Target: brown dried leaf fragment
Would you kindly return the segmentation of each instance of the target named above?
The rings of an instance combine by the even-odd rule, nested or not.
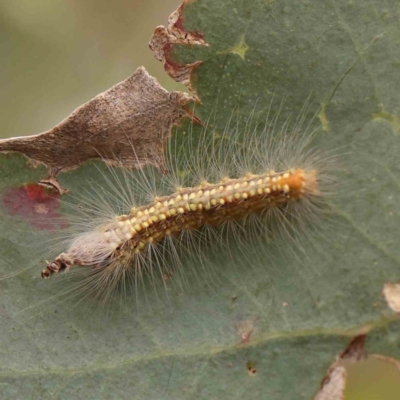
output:
[[[400,313],[400,284],[391,283],[389,282],[390,283],[385,283],[382,292],[388,305],[394,312],[399,313]]]
[[[59,172],[76,168],[90,159],[102,157],[109,165],[122,165],[128,168],[138,168],[148,163],[154,164],[161,169],[165,168],[164,142],[170,135],[171,127],[179,122],[187,114],[186,107],[191,99],[187,94],[180,92],[169,92],[160,86],[156,79],[150,76],[144,68],[140,66],[132,76],[107,90],[75,110],[72,114],[51,130],[37,135],[0,140],[0,152],[20,152],[28,158],[33,166],[44,164],[48,170],[48,178],[42,182],[55,186],[61,193],[65,191],[58,183],[56,179]]]
[[[365,358],[364,350],[364,346],[366,338],[366,334],[362,334],[355,337],[337,359],[331,366],[321,384],[321,388],[314,398],[314,400],[344,400],[344,393],[346,385],[347,375],[346,369],[343,363],[355,363]]]
[[[191,0],[184,0],[183,4],[171,14],[168,20],[168,27],[161,26],[157,26],[148,45],[153,52],[155,57],[164,64],[165,71],[175,80],[182,83],[190,88],[190,76],[192,72],[197,66],[201,64],[201,61],[188,64],[180,64],[173,60],[170,55],[173,46],[177,44],[194,45],[208,45],[204,40],[202,34],[197,32],[190,32],[186,31],[183,22],[182,12],[184,8]]]
[[[343,400],[347,377],[347,373],[345,367],[341,365],[338,365],[332,369],[330,369],[329,373],[325,379],[323,385],[318,393],[313,400]]]

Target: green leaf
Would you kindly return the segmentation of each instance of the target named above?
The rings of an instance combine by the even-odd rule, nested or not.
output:
[[[381,294],[386,282],[399,282],[400,230],[399,194],[400,188],[399,89],[398,76],[400,54],[399,7],[396,1],[326,2],[315,0],[289,1],[197,0],[186,4],[182,11],[185,29],[202,36],[209,46],[176,44],[166,56],[169,64],[183,65],[203,61],[192,73],[190,82],[203,103],[197,112],[203,120],[214,111],[222,127],[236,106],[243,116],[253,111],[256,101],[260,108],[285,101],[282,117],[298,113],[308,98],[311,105],[321,107],[319,118],[325,131],[318,138],[321,144],[328,142],[340,149],[342,174],[340,178],[333,226],[315,243],[304,242],[305,261],[300,264],[295,256],[271,267],[263,257],[255,257],[253,268],[224,261],[215,256],[210,271],[214,271],[217,281],[211,284],[205,279],[197,279],[193,270],[187,271],[190,289],[149,292],[137,308],[125,302],[117,314],[112,307],[106,315],[83,319],[78,306],[70,309],[67,304],[51,305],[59,287],[39,279],[41,265],[1,282],[1,389],[5,398],[225,399],[237,398],[309,399],[316,395],[327,371],[353,338],[367,334],[365,351],[400,358],[399,322]],[[10,213],[4,198],[21,202],[21,185],[41,179],[44,170],[31,170],[21,157],[3,155],[0,162],[2,182],[3,214],[1,237],[2,268],[8,273],[31,263],[36,253],[53,234],[48,230],[40,229]],[[78,195],[89,179],[97,179],[100,173],[94,165],[87,165],[74,172],[62,173],[60,183]],[[42,302],[44,310],[28,307]],[[23,323],[17,317],[25,309]],[[187,126],[175,133],[177,139]],[[62,204],[57,210],[65,213]]]

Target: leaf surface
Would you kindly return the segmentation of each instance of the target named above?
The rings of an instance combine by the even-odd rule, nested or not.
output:
[[[196,110],[203,122],[211,112],[217,112],[221,130],[236,106],[242,115],[252,113],[256,103],[262,108],[285,100],[282,116],[299,113],[307,98],[313,107],[320,107],[319,119],[324,129],[319,138],[320,143],[331,142],[344,154],[333,227],[316,243],[303,244],[306,263],[294,258],[271,267],[262,257],[253,257],[253,269],[234,267],[216,257],[210,267],[219,279],[214,286],[189,271],[190,289],[147,296],[147,303],[137,311],[125,304],[120,314],[108,313],[106,318],[83,319],[65,305],[58,306],[55,311],[36,313],[21,325],[16,314],[41,301],[51,302],[57,288],[39,279],[40,266],[0,283],[2,328],[1,377],[5,398],[19,398],[220,399],[244,398],[287,399],[309,399],[316,395],[329,368],[355,337],[367,334],[361,353],[377,353],[394,358],[400,358],[400,323],[382,293],[385,283],[399,284],[400,190],[399,88],[398,75],[400,54],[399,7],[397,1],[323,2],[315,0],[289,1],[199,0],[185,3],[174,23],[197,38],[201,37],[208,46],[187,43],[164,46],[164,59],[169,67],[189,65],[190,84],[203,104]],[[31,262],[33,250],[39,249],[52,233],[24,221],[24,216],[37,210],[36,205],[10,211],[9,204],[19,204],[30,192],[19,190],[24,184],[37,182],[44,170],[31,170],[22,157],[3,155],[1,159],[3,226],[1,232],[3,267],[6,273]],[[92,164],[60,176],[60,184],[78,193],[89,179],[95,179],[100,172]],[[186,130],[187,126],[175,132],[176,139]],[[63,214],[63,205],[55,206]]]

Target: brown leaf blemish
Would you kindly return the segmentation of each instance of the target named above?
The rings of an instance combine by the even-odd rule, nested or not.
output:
[[[389,282],[384,284],[382,292],[388,305],[394,312],[399,313],[400,313],[400,284],[398,284]]]
[[[198,32],[190,32],[186,30],[182,13],[186,5],[192,1],[185,0],[181,6],[171,14],[168,20],[168,27],[161,26],[157,26],[148,45],[153,52],[155,57],[163,63],[165,71],[176,81],[182,83],[192,89],[190,83],[190,78],[192,73],[201,63],[201,61],[187,64],[182,64],[173,60],[171,56],[171,52],[174,46],[178,44],[193,45],[198,45],[209,46],[204,40],[202,34]]]
[[[347,375],[346,369],[344,363],[355,363],[365,358],[364,347],[366,338],[366,334],[362,334],[353,338],[344,351],[340,354],[338,358],[330,367],[326,375],[322,381],[320,390],[314,398],[314,400],[343,400],[345,388],[346,387]]]
[[[21,187],[10,188],[3,196],[2,201],[4,207],[10,216],[20,216],[27,220],[36,229],[53,231],[60,228],[66,227],[66,222],[58,211],[60,203],[59,199],[60,195],[57,191],[50,190],[39,184],[28,184]]]
[[[0,152],[20,152],[28,158],[33,166],[44,164],[48,170],[48,177],[43,181],[58,189],[60,193],[65,192],[56,179],[59,172],[76,168],[90,159],[101,158],[111,166],[123,166],[127,168],[139,168],[150,162],[162,170],[165,168],[164,143],[169,136],[173,125],[178,124],[187,113],[188,104],[191,99],[187,94],[180,92],[169,92],[160,86],[155,78],[151,77],[142,66],[129,78],[117,84],[76,109],[71,115],[51,130],[37,135],[0,140]]]
[[[252,376],[256,375],[257,371],[256,366],[254,361],[248,361],[246,364],[246,368],[250,376]]]
[[[366,339],[366,334],[362,334],[353,338],[349,344],[346,348],[340,355],[340,360],[345,360],[349,362],[355,362],[360,361],[360,360],[365,358],[364,348]]]

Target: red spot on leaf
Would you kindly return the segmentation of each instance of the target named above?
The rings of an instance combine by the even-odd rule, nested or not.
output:
[[[58,211],[60,203],[59,197],[59,193],[55,191],[38,184],[28,184],[21,187],[13,188],[9,189],[3,196],[3,205],[11,216],[20,216],[27,220],[36,229],[53,231],[62,228],[66,227],[67,223]]]

